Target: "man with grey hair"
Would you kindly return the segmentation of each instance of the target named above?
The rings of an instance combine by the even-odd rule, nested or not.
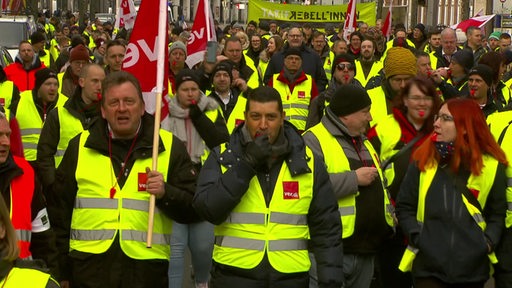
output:
[[[437,48],[434,52],[430,53],[431,61],[431,66],[433,70],[435,70],[441,67],[449,67],[451,61],[451,57],[454,53],[461,49],[457,45],[457,36],[455,31],[451,28],[446,28],[441,31],[441,46]]]

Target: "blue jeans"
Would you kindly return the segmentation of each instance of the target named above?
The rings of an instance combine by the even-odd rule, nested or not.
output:
[[[173,221],[173,225],[171,239],[171,253],[168,273],[169,279],[169,288],[182,288],[184,270],[184,256],[185,248],[188,246],[191,253],[192,263],[194,269],[195,283],[204,283],[208,282],[212,263],[212,258],[214,238],[214,225],[205,221],[189,224],[181,224]]]

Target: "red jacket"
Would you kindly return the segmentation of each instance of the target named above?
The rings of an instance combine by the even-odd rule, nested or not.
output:
[[[30,66],[29,70],[25,70],[22,64],[18,58],[17,58],[15,63],[13,63],[4,68],[5,74],[6,72],[7,79],[13,81],[18,88],[20,92],[27,90],[32,90],[35,85],[35,72],[46,67],[43,65],[37,57],[36,61]]]
[[[18,240],[18,246],[20,249],[20,258],[27,258],[31,256],[30,247],[30,240],[32,232],[32,215],[31,208],[34,189],[34,180],[35,176],[34,171],[30,164],[22,158],[14,156],[14,160],[17,166],[18,166],[23,170],[23,174],[13,179],[11,183],[11,207],[12,223],[18,235],[21,236]]]

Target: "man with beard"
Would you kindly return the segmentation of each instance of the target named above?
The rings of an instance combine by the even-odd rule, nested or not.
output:
[[[379,73],[383,66],[382,62],[376,59],[375,54],[375,45],[373,41],[369,40],[364,40],[361,44],[361,55],[360,59],[355,60],[356,69],[357,73],[355,77],[361,84],[365,88],[370,85],[371,87],[375,87],[380,85],[381,79]],[[377,84],[373,82],[378,82]]]
[[[383,69],[385,78],[383,78],[381,86],[368,90],[368,93],[372,101],[371,112],[373,118],[370,122],[371,126],[373,126],[382,118],[391,113],[392,109],[396,104],[398,97],[396,97],[405,86],[406,82],[417,74],[416,63],[416,58],[412,52],[408,49],[400,47],[393,47],[387,52],[387,56],[384,61],[384,65]]]
[[[43,125],[50,111],[58,106],[62,106],[68,98],[58,94],[59,82],[56,73],[48,68],[45,68],[36,72],[35,86],[33,90],[28,90],[21,93],[21,98],[17,106],[11,110],[12,115],[17,118],[22,136],[22,141],[25,158],[31,165],[36,160],[37,150],[37,146]]]

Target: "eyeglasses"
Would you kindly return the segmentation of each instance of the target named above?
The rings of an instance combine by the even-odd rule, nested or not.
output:
[[[335,67],[339,70],[344,70],[346,68],[348,70],[354,70],[354,65],[350,64],[352,63],[343,64],[345,63],[340,63]]]
[[[431,102],[433,101],[433,97],[429,96],[424,96],[424,97],[417,95],[412,95],[407,97],[410,100],[416,102],[420,102],[422,101],[427,102]]]
[[[442,122],[450,122],[454,120],[455,119],[451,116],[446,114],[438,114],[434,115],[434,121],[437,121],[439,118],[441,121]]]
[[[288,37],[291,38],[299,38],[303,36],[300,34],[288,34]]]

